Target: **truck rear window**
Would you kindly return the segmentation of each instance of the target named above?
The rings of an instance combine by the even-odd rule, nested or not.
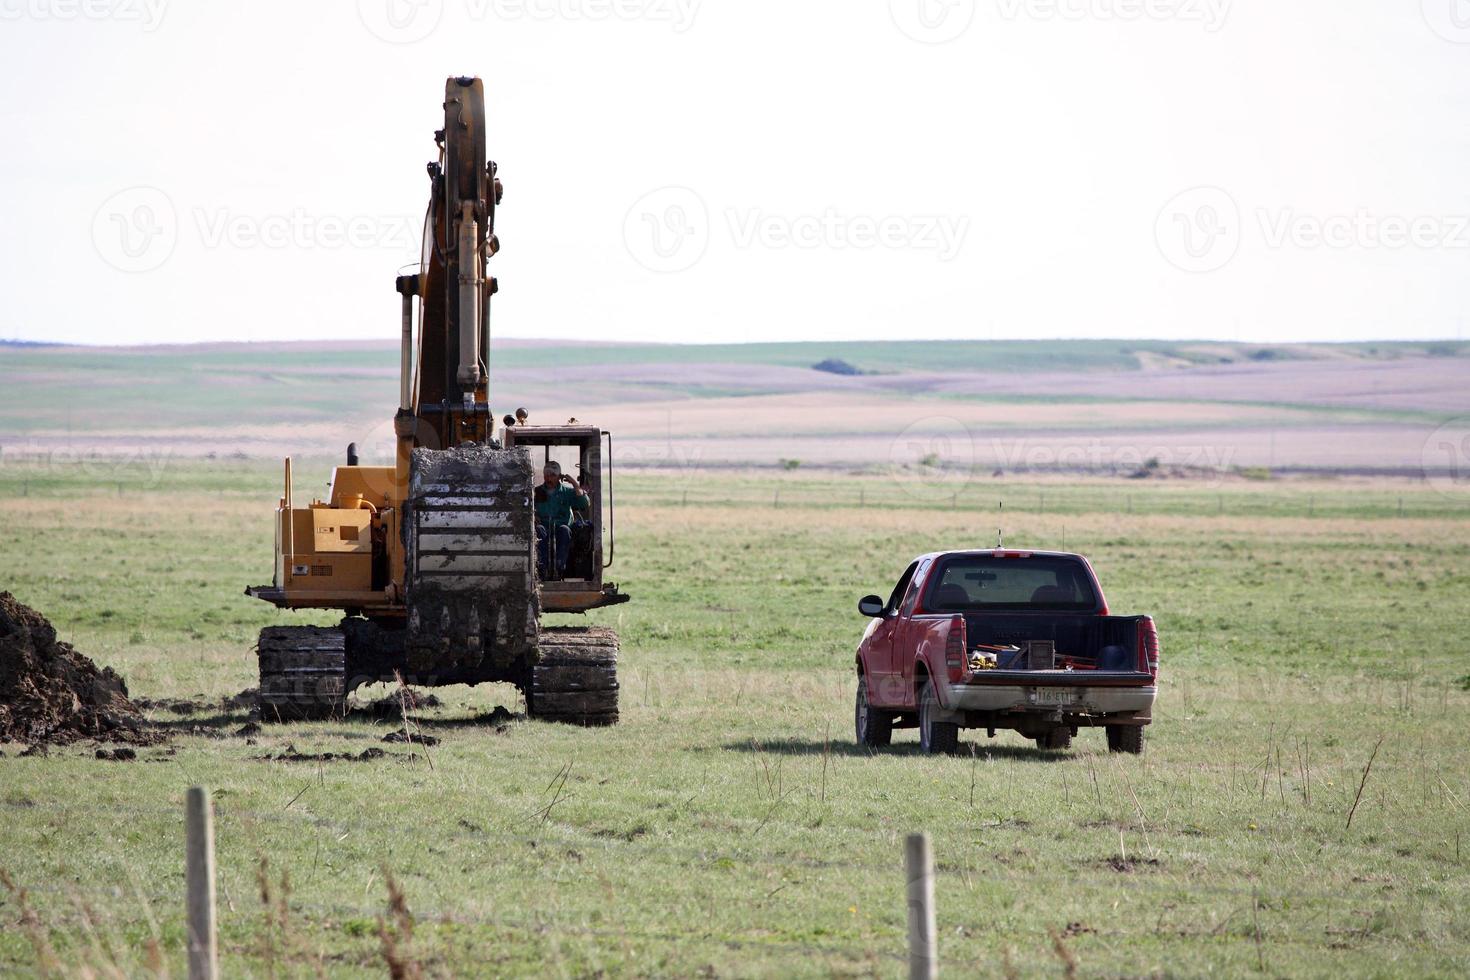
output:
[[[959,612],[996,609],[1025,610],[1091,611],[1097,607],[1097,597],[1090,578],[1082,564],[1074,560],[1041,556],[1022,558],[999,558],[980,555],[949,558],[933,575],[924,600],[924,610],[928,612]]]

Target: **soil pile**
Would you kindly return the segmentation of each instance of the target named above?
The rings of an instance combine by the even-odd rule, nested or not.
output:
[[[57,641],[55,629],[43,616],[15,599],[9,592],[0,592],[0,740],[27,743],[31,745],[65,744],[85,739],[142,744],[160,741],[163,736],[148,729],[138,708],[128,699],[124,679],[110,668],[101,669],[66,643]]]
[[[443,706],[442,700],[435,695],[410,687],[405,687],[367,704],[358,706],[357,710],[361,710],[380,718],[399,716],[406,709],[410,711],[438,708]]]

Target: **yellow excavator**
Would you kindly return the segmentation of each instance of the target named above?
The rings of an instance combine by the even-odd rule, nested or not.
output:
[[[617,635],[608,628],[543,627],[542,613],[579,613],[629,600],[604,574],[614,555],[612,435],[586,424],[532,425],[524,408],[496,420],[490,406],[490,305],[497,288],[488,261],[499,249],[494,217],[503,193],[495,162],[487,161],[484,86],[479,78],[457,77],[446,81],[443,129],[434,134],[439,156],[427,166],[431,186],[419,270],[395,280],[401,303],[400,399],[394,422],[396,457],[392,466],[360,465],[355,446],[348,446],[346,464],[334,467],[327,499],[295,500],[289,457],[275,524],[275,564],[272,585],[249,587],[245,594],[287,609],[341,609],[345,616],[337,627],[275,626],[264,628],[258,641],[260,716],[268,722],[337,717],[355,687],[380,681],[427,686],[509,681],[522,691],[530,717],[587,725],[610,725],[618,720]]]

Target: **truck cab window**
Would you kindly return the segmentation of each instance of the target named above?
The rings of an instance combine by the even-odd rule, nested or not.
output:
[[[896,612],[902,602],[918,566],[918,562],[914,562],[906,570],[896,585],[885,606],[885,615],[891,615]]]
[[[926,559],[918,564],[912,576],[912,583],[907,590],[907,595],[903,602],[901,613],[905,616],[911,615],[918,604],[919,596],[923,588],[924,579],[931,561]]]
[[[1025,558],[998,558],[985,555],[953,557],[945,562],[927,589],[926,608],[934,612],[959,612],[985,609],[1083,611],[1095,608],[1098,600],[1089,578],[1079,563],[1071,559],[1045,556]]]

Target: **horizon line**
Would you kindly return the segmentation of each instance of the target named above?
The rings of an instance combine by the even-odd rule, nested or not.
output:
[[[869,344],[914,345],[924,344],[1059,343],[1120,343],[1188,345],[1193,344],[1268,347],[1334,347],[1370,345],[1465,344],[1470,342],[1458,337],[1369,338],[1346,340],[1282,340],[1266,341],[1214,338],[1169,339],[1122,336],[1113,337],[1058,336],[1045,338],[1023,337],[867,339],[751,341],[651,341],[579,338],[525,337],[491,337],[491,344],[509,342],[550,346],[663,347],[694,348]],[[266,339],[262,340],[231,339],[180,341],[145,341],[130,343],[100,343],[36,340],[20,337],[0,337],[0,347],[107,350],[236,346],[297,345],[380,345],[398,347],[399,339],[384,337]]]

